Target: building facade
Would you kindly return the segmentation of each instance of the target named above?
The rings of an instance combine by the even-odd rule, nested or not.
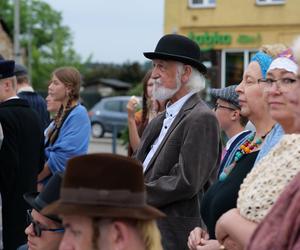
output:
[[[0,20],[0,54],[3,58],[8,59],[12,59],[13,57],[13,45],[12,40],[9,35],[6,26],[5,22],[1,19]]]
[[[300,4],[299,0],[207,0],[165,0],[165,15],[164,32],[181,34],[187,36],[196,42],[204,52],[203,57],[204,64],[209,68],[208,79],[208,87],[222,87],[239,83],[242,78],[243,71],[248,64],[251,57],[262,45],[266,44],[283,43],[289,46],[296,37],[300,35]]]

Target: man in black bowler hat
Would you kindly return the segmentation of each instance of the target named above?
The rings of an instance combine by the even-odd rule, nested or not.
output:
[[[35,191],[37,186],[37,176],[39,171],[43,165],[44,157],[43,145],[44,141],[43,133],[37,113],[30,108],[28,102],[17,97],[16,92],[16,78],[14,74],[14,70],[15,62],[10,60],[0,60],[0,124],[1,122],[4,137],[0,151],[0,189],[2,200],[3,245],[5,250],[14,250],[26,241],[24,230],[26,226],[26,211],[29,207],[22,197],[23,193],[28,192]]]
[[[199,47],[196,43],[184,36],[173,34],[169,34],[162,37],[159,41],[154,52],[144,52],[145,57],[152,60],[153,64],[152,78],[154,79],[154,86],[153,95],[156,100],[169,100],[165,111],[150,122],[142,136],[140,145],[134,156],[143,163],[144,174],[147,193],[147,202],[167,214],[167,218],[160,219],[158,223],[162,236],[163,249],[186,249],[189,231],[201,223],[200,212],[200,197],[215,177],[219,163],[220,149],[219,127],[215,115],[201,99],[198,92],[205,88],[205,78],[206,68],[201,62],[201,52]]]

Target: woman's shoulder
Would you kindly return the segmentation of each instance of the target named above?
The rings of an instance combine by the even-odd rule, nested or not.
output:
[[[88,117],[88,113],[86,108],[83,105],[79,104],[77,105],[72,109],[70,114],[68,115],[71,117],[75,116],[78,117],[78,116],[83,117]]]

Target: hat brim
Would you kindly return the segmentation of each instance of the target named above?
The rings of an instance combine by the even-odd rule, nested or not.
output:
[[[149,59],[154,59],[171,60],[178,61],[192,66],[196,68],[200,73],[205,74],[207,73],[207,69],[206,66],[198,61],[188,57],[171,54],[158,52],[143,52],[144,56]]]
[[[98,205],[99,206],[94,205],[90,205],[67,203],[63,202],[59,200],[42,209],[42,213],[47,214],[70,215],[81,215],[93,217],[121,218],[131,218],[143,220],[147,220],[161,218],[167,216],[157,209],[153,207],[147,205],[140,207],[117,207]]]
[[[23,196],[23,197],[28,204],[37,211],[40,212],[42,208],[38,206],[35,202],[35,198],[38,196],[39,192],[31,192],[29,193],[25,193]]]
[[[28,192],[30,193],[25,193],[23,196],[24,200],[34,209],[40,213],[43,208],[38,205],[35,201],[36,198],[39,194],[39,192]],[[61,219],[54,214],[50,214],[50,213],[45,216],[59,223],[61,223]]]

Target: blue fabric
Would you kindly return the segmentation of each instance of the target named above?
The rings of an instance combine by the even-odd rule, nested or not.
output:
[[[29,245],[25,244],[20,246],[16,249],[19,250],[28,250],[28,246]]]
[[[284,134],[284,131],[282,127],[277,123],[276,123],[272,130],[270,132],[267,136],[264,142],[261,147],[260,151],[256,159],[254,166],[256,165],[258,161],[268,154],[271,149],[277,144]]]
[[[220,165],[218,176],[218,179],[224,168],[228,166],[233,162],[234,158],[236,152],[243,143],[249,138],[250,134],[253,134],[253,132],[249,131],[245,131],[237,137],[232,143],[226,153]]]
[[[83,106],[79,104],[73,109],[64,122],[61,128],[57,139],[52,146],[51,144],[45,148],[45,152],[47,163],[53,175],[56,172],[63,172],[65,169],[67,160],[75,156],[81,155],[87,153],[90,135],[91,130],[91,126],[89,118],[86,110]],[[46,129],[45,134],[49,128],[55,126],[52,121],[48,128]]]
[[[267,77],[266,76],[267,71],[273,59],[272,58],[272,57],[263,52],[258,52],[252,57],[251,62],[255,61],[259,63],[261,70],[263,78]]]

